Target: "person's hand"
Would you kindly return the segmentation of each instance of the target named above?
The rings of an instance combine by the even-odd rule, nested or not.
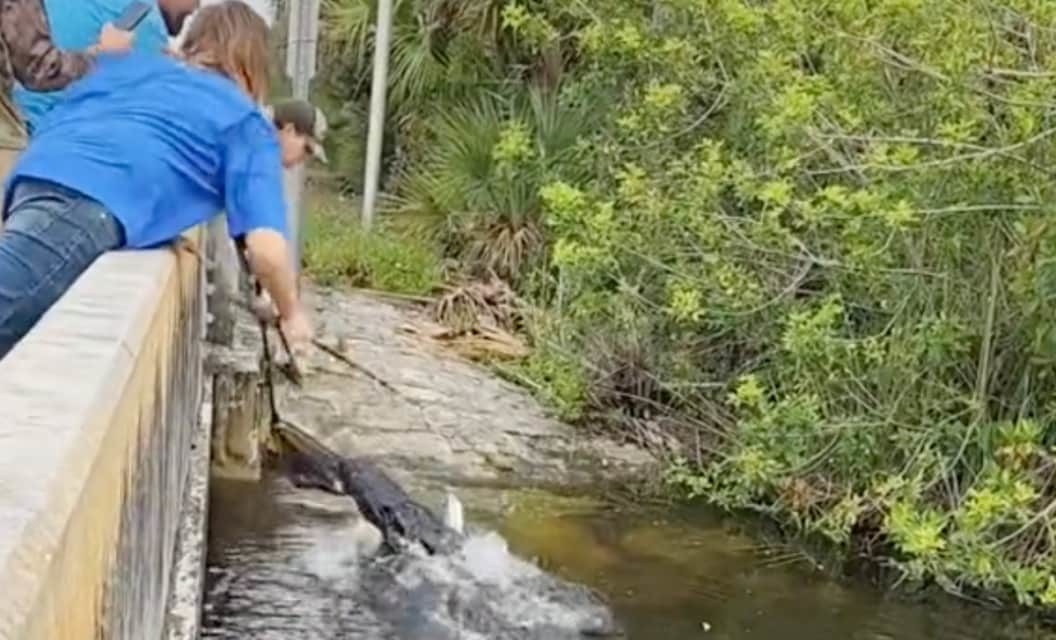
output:
[[[311,322],[303,309],[298,309],[296,312],[280,319],[280,327],[289,343],[291,350],[295,356],[302,357],[307,353],[312,344],[314,332]]]
[[[266,290],[262,290],[259,294],[254,296],[251,305],[251,309],[256,318],[260,321],[268,325],[274,325],[279,316],[278,310],[272,299]]]
[[[104,52],[120,52],[130,50],[134,37],[134,33],[116,28],[112,23],[105,23],[101,31],[98,42],[96,46],[97,50]]]

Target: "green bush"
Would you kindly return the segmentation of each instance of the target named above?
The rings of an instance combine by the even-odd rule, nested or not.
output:
[[[1008,594],[1026,605],[1056,606],[1056,460],[1051,426],[1056,415],[1056,237],[1053,184],[1056,141],[1056,3],[1040,0],[841,0],[830,2],[727,0],[534,0],[462,3],[499,14],[499,27],[472,33],[491,76],[470,75],[478,91],[468,97],[464,78],[450,72],[402,88],[401,101],[424,105],[451,86],[440,112],[422,108],[431,125],[414,143],[399,200],[444,221],[445,249],[471,269],[505,267],[523,295],[560,321],[533,336],[542,350],[524,370],[567,416],[603,416],[619,429],[664,429],[684,441],[686,457],[671,468],[675,485],[723,506],[762,510],[800,528],[896,561],[912,578],[935,580],[949,590]],[[515,222],[533,231],[528,251],[511,253],[508,231]],[[556,125],[571,133],[554,151],[541,133]],[[544,119],[523,108],[534,91],[550,109]],[[444,2],[411,4],[426,15]]]
[[[439,261],[435,253],[426,245],[409,236],[392,232],[383,227],[366,232],[359,225],[358,210],[348,207],[323,206],[310,211],[305,221],[303,262],[305,271],[316,282],[325,286],[336,285],[354,286],[415,295],[428,294],[440,283]]]
[[[1051,3],[914,2],[758,3],[731,0],[712,3],[621,4],[576,32],[583,60],[574,87],[609,106],[604,123],[589,140],[607,154],[588,180],[557,180],[543,188],[554,270],[560,276],[570,318],[583,317],[582,336],[612,324],[615,337],[645,334],[672,359],[649,372],[662,378],[655,392],[720,383],[685,403],[655,398],[689,418],[709,421],[702,464],[678,476],[691,491],[727,506],[760,509],[845,544],[855,536],[881,536],[874,550],[894,557],[912,578],[935,578],[950,590],[1008,591],[1024,604],[1056,605],[1053,458],[1044,436],[1053,420],[1052,333],[1052,171],[1056,54]]]

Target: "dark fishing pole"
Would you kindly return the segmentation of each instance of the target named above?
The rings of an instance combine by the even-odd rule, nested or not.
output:
[[[454,529],[421,504],[415,501],[392,478],[370,461],[340,456],[304,429],[280,416],[277,405],[273,373],[274,366],[268,334],[268,322],[257,316],[264,354],[264,382],[268,397],[272,435],[280,440],[279,455],[285,471],[295,486],[320,490],[333,494],[351,497],[364,517],[381,531],[387,547],[391,552],[398,552],[406,542],[419,543],[430,554],[453,552],[462,541],[462,532]],[[304,377],[281,325],[274,322],[289,363],[289,370],[284,372],[294,385],[301,386]],[[316,340],[314,345],[363,372],[387,389],[398,394],[394,387],[337,351]],[[252,283],[256,297],[263,295],[262,285],[252,276],[243,242],[236,241],[241,267]],[[461,507],[456,520],[461,520]]]

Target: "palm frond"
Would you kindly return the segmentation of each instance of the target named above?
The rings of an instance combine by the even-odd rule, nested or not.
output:
[[[373,7],[374,3],[369,0],[325,0],[322,10],[323,20],[322,25],[325,31],[325,42],[334,48],[334,52],[340,56],[351,56],[359,59],[369,47],[375,18]]]
[[[433,87],[445,77],[445,68],[434,55],[431,31],[416,24],[403,24],[394,26],[389,81],[393,105],[403,105],[408,104],[427,95]]]

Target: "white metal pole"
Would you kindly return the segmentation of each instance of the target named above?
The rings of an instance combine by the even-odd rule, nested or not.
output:
[[[392,0],[378,0],[373,74],[370,107],[362,216],[362,223],[365,228],[369,228],[373,221],[379,185],[384,128],[389,54],[392,20]]]
[[[320,0],[291,0],[288,16],[287,55],[287,73],[291,81],[293,97],[305,100],[309,99],[310,83],[316,72],[317,42],[319,27]],[[305,176],[303,163],[292,169],[284,172],[284,184],[287,202],[287,227],[291,242],[293,267],[299,273],[302,250],[301,242],[303,195]]]

